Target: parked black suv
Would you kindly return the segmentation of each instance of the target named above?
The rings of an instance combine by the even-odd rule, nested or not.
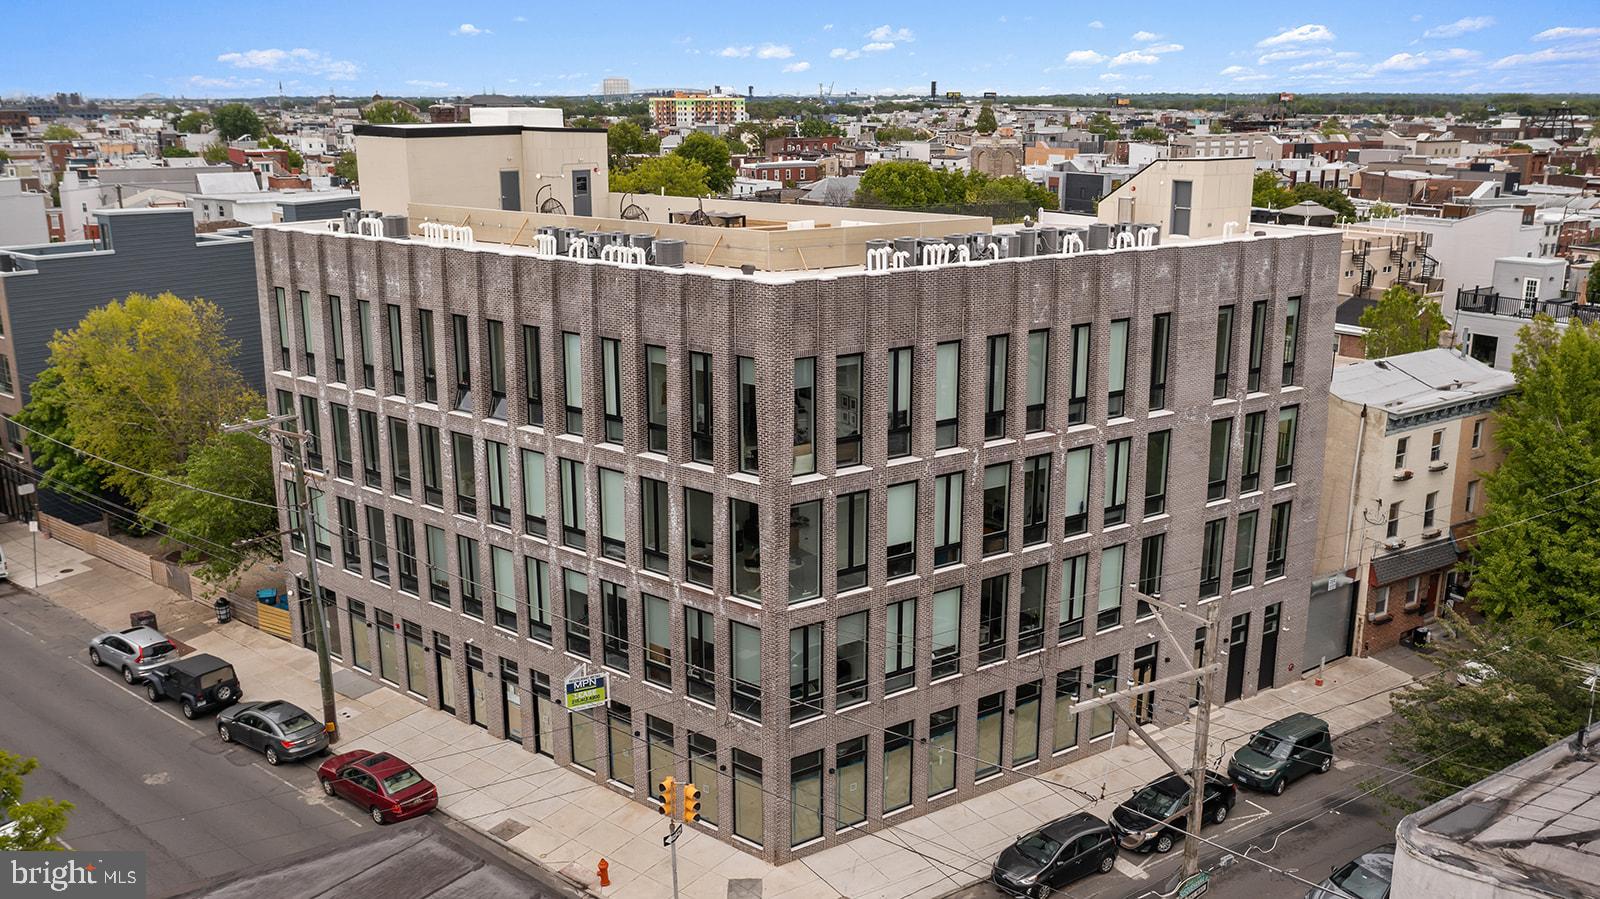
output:
[[[1187,829],[1190,806],[1189,779],[1174,773],[1147,784],[1114,810],[1109,823],[1123,848],[1136,851],[1168,852]],[[1203,825],[1220,824],[1225,821],[1237,798],[1237,789],[1231,781],[1214,771],[1207,771],[1203,804]]]
[[[1111,872],[1118,852],[1116,838],[1104,822],[1087,813],[1077,813],[1059,819],[1023,836],[1001,852],[993,867],[991,880],[1001,890],[1012,896],[1033,897],[1045,896],[1091,874]]]
[[[200,714],[229,706],[239,701],[243,692],[232,665],[219,658],[208,654],[197,654],[153,669],[145,673],[145,691],[152,703],[167,698],[178,700],[185,718],[192,719]]]
[[[1281,795],[1287,784],[1309,773],[1323,773],[1330,769],[1333,757],[1331,736],[1326,722],[1309,714],[1298,713],[1266,726],[1234,754],[1228,767],[1228,776],[1242,785]]]

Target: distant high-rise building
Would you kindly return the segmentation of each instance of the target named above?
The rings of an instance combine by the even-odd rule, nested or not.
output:
[[[629,79],[622,77],[607,77],[602,80],[602,93],[606,96],[616,96],[627,95],[632,93]]]
[[[719,86],[711,96],[698,92],[676,91],[670,96],[651,98],[652,117],[657,127],[694,127],[700,124],[711,123],[729,125],[748,120],[743,97],[722,95]]]

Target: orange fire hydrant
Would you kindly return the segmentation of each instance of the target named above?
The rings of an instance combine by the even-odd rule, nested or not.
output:
[[[607,861],[602,857],[598,863],[597,870],[600,886],[605,887],[610,885],[608,873],[609,866]]]

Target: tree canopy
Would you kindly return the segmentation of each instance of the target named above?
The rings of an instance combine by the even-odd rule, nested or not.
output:
[[[203,112],[197,110],[185,113],[176,120],[175,127],[179,132],[192,134],[204,132],[211,129],[211,119]]]
[[[1592,387],[1600,373],[1600,327],[1572,318],[1563,328],[1542,315],[1522,330],[1511,367],[1520,390],[1502,401],[1497,414],[1496,445],[1506,453],[1503,463],[1486,478],[1487,502],[1473,558],[1471,596],[1485,613],[1499,617],[1521,613],[1550,622],[1582,621],[1576,626],[1592,638],[1600,635],[1600,486],[1600,452],[1600,398]]]
[[[45,128],[42,135],[44,140],[52,141],[77,139],[81,136],[79,132],[65,124],[57,123],[52,123]]]
[[[299,170],[304,167],[304,158],[299,152],[288,146],[286,142],[274,135],[268,134],[261,138],[260,145],[272,149],[284,150],[286,163],[290,169]]]
[[[404,124],[421,122],[421,118],[412,112],[409,108],[394,100],[379,100],[370,104],[362,110],[361,115],[364,121],[373,124]]]
[[[1055,208],[1058,203],[1056,195],[1040,185],[1018,176],[995,179],[981,173],[937,170],[915,160],[893,160],[872,164],[862,175],[855,199],[857,205],[903,207],[956,206],[980,204],[1011,204],[1018,203]]]
[[[1584,291],[1586,303],[1600,305],[1600,264],[1593,264],[1586,279]]]
[[[983,103],[975,121],[975,130],[980,134],[993,134],[999,127],[992,106],[988,103]]]
[[[660,151],[660,139],[658,135],[646,133],[641,126],[631,120],[624,120],[611,125],[607,131],[607,139],[610,169],[614,171],[630,169],[635,162],[629,157],[640,155],[654,155]]]
[[[66,849],[57,838],[67,827],[67,813],[75,807],[70,803],[44,798],[24,801],[24,778],[38,767],[37,759],[24,757],[0,749],[0,810],[18,825],[14,831],[0,836],[0,851],[45,851]]]
[[[86,463],[98,471],[104,482],[139,507],[153,497],[155,480],[145,474],[177,471],[194,451],[208,442],[221,424],[241,417],[251,408],[263,403],[230,364],[239,347],[225,335],[221,310],[203,298],[186,301],[168,292],[152,297],[136,293],[91,310],[74,330],[59,333],[50,342],[49,368],[59,379],[59,390],[50,400],[62,404],[61,422],[78,448],[119,465],[92,460]]]
[[[1262,171],[1256,173],[1253,180],[1252,205],[1261,208],[1283,209],[1308,200],[1317,203],[1334,212],[1342,220],[1353,220],[1356,216],[1355,206],[1348,196],[1338,190],[1320,187],[1309,183],[1296,184],[1292,189],[1283,187],[1273,171]]]
[[[1448,328],[1448,322],[1442,314],[1438,301],[1426,299],[1402,284],[1396,283],[1385,290],[1376,304],[1363,311],[1359,321],[1360,326],[1368,330],[1364,340],[1367,359],[1374,359],[1420,351],[1437,347],[1440,333]]]
[[[227,142],[246,136],[259,137],[267,133],[262,121],[253,108],[243,103],[229,103],[217,108],[212,115],[212,120],[221,140]]]
[[[802,137],[809,137],[842,136],[843,132],[838,126],[819,118],[808,118],[801,121],[796,128],[798,135]]]
[[[347,150],[338,157],[333,167],[333,174],[351,183],[359,182],[358,173],[358,162],[356,153],[352,150]]]
[[[882,143],[892,143],[906,141],[914,141],[926,139],[928,133],[921,129],[891,125],[884,125],[876,130],[876,140]]]
[[[163,545],[177,544],[183,546],[182,562],[200,564],[195,573],[211,583],[223,583],[235,575],[251,557],[275,553],[279,545],[276,539],[249,544],[254,549],[234,548],[239,544],[275,530],[277,519],[271,450],[268,444],[248,434],[217,434],[189,456],[172,475],[176,481],[205,491],[189,489],[167,482],[155,482],[151,488],[151,501],[140,511],[153,522],[166,526]],[[257,505],[224,498],[216,494],[253,500]],[[264,407],[251,412],[252,417],[264,413]]]
[[[26,430],[24,440],[32,454],[34,467],[42,474],[42,486],[61,488],[72,494],[98,494],[103,490],[101,471],[89,464],[89,460],[72,449],[77,442],[68,417],[70,401],[63,387],[60,370],[46,366],[29,387],[29,400],[14,420]]]
[[[1142,125],[1133,130],[1131,140],[1148,143],[1165,143],[1167,139],[1167,133],[1162,128],[1152,125]]]
[[[174,145],[161,148],[160,155],[164,158],[192,158],[198,155],[193,151],[181,146]]]
[[[728,146],[721,140],[703,132],[689,133],[672,154],[697,162],[706,169],[705,180],[710,191],[719,194],[731,189],[734,177]]]
[[[200,154],[206,162],[214,165],[226,163],[229,159],[228,146],[220,140],[207,145]]]
[[[693,159],[676,154],[644,159],[627,171],[611,170],[609,185],[611,193],[664,194],[676,196],[703,196],[711,191],[707,183],[708,171],[706,167]]]
[[[1107,114],[1100,112],[1091,116],[1086,125],[1086,131],[1099,135],[1106,140],[1118,140],[1121,136],[1120,128],[1111,120]]]

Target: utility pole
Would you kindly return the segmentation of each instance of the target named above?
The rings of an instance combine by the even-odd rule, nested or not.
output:
[[[1200,842],[1197,837],[1203,824],[1205,787],[1208,774],[1207,761],[1211,699],[1211,674],[1216,667],[1218,642],[1217,627],[1219,621],[1218,604],[1213,603],[1207,611],[1204,648],[1199,671],[1199,702],[1197,706],[1191,784],[1191,805],[1189,819],[1190,838],[1185,840],[1184,855],[1184,874],[1187,879],[1199,873],[1199,856]]]
[[[297,414],[290,413],[223,426],[222,431],[229,433],[249,433],[271,444],[273,436],[279,438],[282,450],[292,463],[298,495],[297,500],[301,536],[307,561],[306,575],[313,614],[314,645],[317,654],[325,727],[330,745],[337,743],[339,738],[335,695],[333,686],[326,614],[319,589],[313,511],[311,500],[310,479],[303,462],[306,435],[301,431]],[[292,430],[279,427],[288,424]]]

